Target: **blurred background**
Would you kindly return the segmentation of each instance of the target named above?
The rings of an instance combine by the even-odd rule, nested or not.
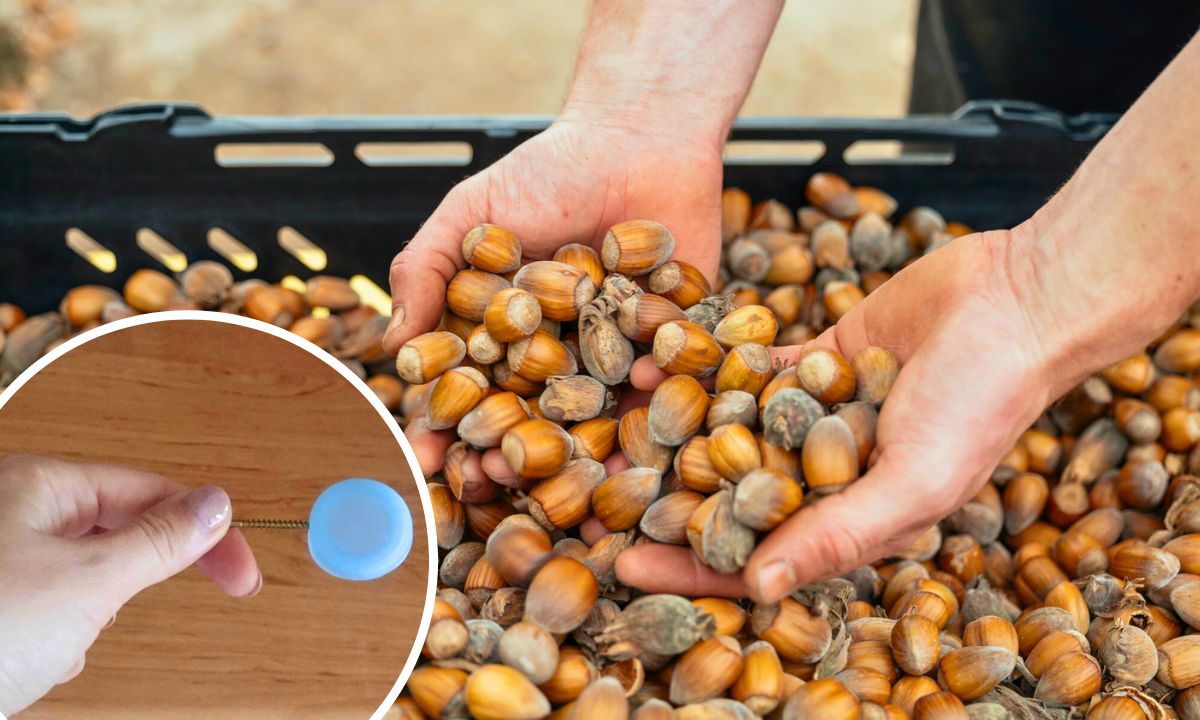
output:
[[[578,40],[586,18],[588,0],[508,0],[504,2],[446,2],[431,0],[153,0],[0,0],[0,110],[59,110],[84,118],[118,104],[143,101],[186,100],[219,114],[553,114],[559,110],[566,93]],[[806,0],[787,4],[742,114],[751,115],[899,116],[905,113],[914,43],[917,0]]]

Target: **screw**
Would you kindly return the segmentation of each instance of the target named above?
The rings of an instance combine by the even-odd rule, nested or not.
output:
[[[230,526],[233,528],[256,529],[308,529],[309,525],[308,521],[304,520],[260,519],[241,519],[232,521]]]

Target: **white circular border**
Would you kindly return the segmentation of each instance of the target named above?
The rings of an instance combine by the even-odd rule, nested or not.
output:
[[[427,534],[429,567],[425,606],[414,644],[396,682],[370,720],[380,720],[395,702],[417,662],[428,631],[435,597],[438,554],[431,500],[414,452],[395,419],[369,387],[340,361],[311,342],[277,326],[239,315],[209,311],[191,310],[177,310],[143,314],[111,322],[82,333],[66,341],[39,359],[17,377],[0,395],[0,411],[18,390],[40,371],[60,357],[96,338],[128,328],[162,322],[181,321],[195,321],[216,322],[239,326],[275,336],[304,350],[335,370],[371,404],[392,432],[407,460],[421,500]]]

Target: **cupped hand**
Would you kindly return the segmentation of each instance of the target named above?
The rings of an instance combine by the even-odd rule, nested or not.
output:
[[[465,267],[461,246],[465,233],[482,222],[497,224],[514,232],[521,241],[525,260],[549,259],[560,246],[581,242],[598,248],[608,227],[627,219],[652,219],[665,225],[676,237],[675,259],[691,263],[713,278],[720,258],[720,202],[722,167],[720,146],[707,142],[685,142],[667,131],[596,121],[568,112],[545,131],[526,142],[498,162],[455,187],[391,265],[390,278],[394,313],[383,347],[394,355],[408,339],[436,328],[445,308],[445,287],[457,271]],[[444,449],[454,440],[450,431],[433,432],[417,417],[405,431],[425,474],[441,469]]]
[[[5,589],[0,594],[0,714],[13,714],[33,703],[55,685],[70,681],[83,670],[86,652],[124,604],[136,594],[196,564],[223,592],[239,598],[255,595],[263,582],[251,550],[239,531],[229,531],[231,504],[225,492],[215,487],[187,488],[158,475],[115,466],[77,463],[36,456],[11,455],[0,458],[0,581]]]
[[[1056,369],[1055,332],[1028,309],[1047,305],[1053,299],[1040,296],[1023,263],[1025,240],[1015,232],[999,231],[961,237],[899,272],[810,344],[838,350],[847,358],[870,344],[888,348],[903,365],[879,416],[876,448],[870,469],[847,489],[801,509],[759,543],[742,574],[720,575],[698,561],[688,547],[651,544],[634,547],[620,556],[616,568],[622,582],[647,591],[702,595],[750,596],[761,602],[774,602],[803,585],[843,573],[897,551],[976,494],[1003,455],[1050,401],[1076,381]],[[664,377],[646,357],[634,365],[634,385],[650,389]],[[805,347],[774,348],[774,356],[794,361]]]

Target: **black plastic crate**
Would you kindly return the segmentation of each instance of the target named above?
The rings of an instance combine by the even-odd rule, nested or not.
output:
[[[364,274],[386,289],[388,263],[454,183],[488,165],[546,126],[547,118],[359,117],[212,117],[193,104],[127,106],[82,122],[61,114],[0,115],[0,300],[17,301],[30,313],[52,309],[68,289],[83,282],[119,286],[133,269],[157,265],[134,241],[140,228],[149,228],[183,252],[189,261],[223,258],[207,244],[210,229],[220,227],[257,254],[257,268],[236,277],[310,276],[315,272],[278,245],[279,228],[289,225],[326,252],[328,273],[344,276]],[[727,164],[725,183],[745,188],[754,198],[776,198],[793,206],[801,205],[805,180],[817,170],[835,170],[855,184],[876,185],[895,196],[903,208],[925,203],[977,229],[1008,227],[1026,218],[1068,178],[1084,156],[1116,119],[1106,115],[1065,116],[1039,106],[1009,102],[971,103],[952,116],[916,116],[902,119],[752,118],[738,122],[732,140],[776,143],[819,140],[825,151],[810,164],[779,158]],[[227,167],[216,162],[216,146],[237,143],[320,143],[331,155],[323,167]],[[361,143],[449,143],[469,144],[470,160],[381,167],[368,165],[355,153]],[[117,267],[111,272],[100,271],[67,246],[65,233],[77,228],[114,253]],[[848,163],[845,150],[860,142],[898,141],[904,151],[901,157],[862,164]]]

